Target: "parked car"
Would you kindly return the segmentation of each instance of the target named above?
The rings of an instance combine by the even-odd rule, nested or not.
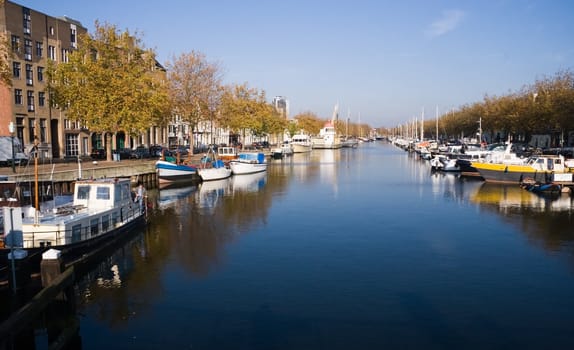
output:
[[[106,157],[106,153],[105,149],[92,149],[92,151],[90,155],[92,159],[96,160],[99,159],[105,159]]]
[[[259,142],[253,142],[252,145],[255,149],[261,149],[270,148],[270,145],[268,141],[263,141]]]
[[[162,156],[163,155],[168,156],[172,156],[173,152],[171,151],[166,147],[158,145],[155,145],[150,147],[150,156],[156,158],[158,158]]]
[[[122,148],[114,151],[115,154],[119,154],[119,159],[122,160],[129,159],[133,159],[137,158],[137,155],[136,155],[134,150],[127,148]]]
[[[132,157],[139,159],[141,159],[150,158],[151,156],[150,150],[147,147],[143,146],[138,146],[132,153]]]
[[[170,151],[175,154],[179,152],[180,156],[187,156],[189,152],[189,146],[188,146],[178,145],[180,146],[173,147]]]

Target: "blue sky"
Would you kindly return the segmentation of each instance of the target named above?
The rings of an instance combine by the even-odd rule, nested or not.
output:
[[[288,97],[291,116],[310,110],[323,118],[330,118],[335,104],[339,103],[339,118],[368,123],[374,127],[384,126],[391,127],[421,116],[424,107],[425,119],[434,118],[436,105],[441,112],[483,100],[485,95],[498,96],[517,91],[539,79],[553,76],[559,71],[574,68],[574,1],[530,0],[440,1],[412,0],[296,1],[225,1],[165,0],[161,1],[103,0],[82,3],[70,0],[17,0],[13,2],[53,16],[67,16],[78,20],[91,31],[96,20],[116,25],[120,29],[139,33],[145,46],[155,50],[161,63],[165,63],[174,56],[194,50],[205,54],[208,60],[221,63],[226,83],[248,83],[250,87],[265,91],[269,100],[278,95]]]

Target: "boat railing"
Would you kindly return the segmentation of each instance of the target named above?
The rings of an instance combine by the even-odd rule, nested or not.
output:
[[[23,238],[23,248],[48,248],[52,246],[57,246],[85,241],[97,237],[122,226],[144,215],[137,205],[123,213],[121,217],[112,215],[107,215],[107,220],[102,220],[103,216],[98,217],[97,224],[90,220],[89,226],[84,226],[79,229],[70,229],[46,230],[39,226],[37,230],[33,230],[30,232],[26,232]]]

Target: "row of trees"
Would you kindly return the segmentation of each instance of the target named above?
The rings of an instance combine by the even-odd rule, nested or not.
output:
[[[482,101],[466,105],[457,110],[449,111],[438,118],[439,136],[443,138],[459,137],[460,135],[473,136],[477,133],[479,126],[478,121],[481,121],[482,131],[492,134],[500,133],[505,135],[509,134],[522,139],[528,140],[532,134],[554,133],[563,134],[574,129],[574,74],[569,70],[559,72],[552,76],[538,80],[533,84],[525,86],[519,91],[500,96],[485,96]],[[436,136],[436,119],[424,121],[424,134]],[[397,127],[389,133],[397,133]]]
[[[124,131],[135,134],[142,133],[152,126],[166,126],[176,115],[189,124],[193,133],[201,122],[208,122],[213,126],[228,128],[233,132],[245,134],[247,129],[257,135],[283,132],[288,125],[265,99],[265,93],[250,87],[246,84],[226,86],[222,84],[223,76],[219,64],[209,62],[202,53],[193,52],[174,57],[166,65],[167,70],[157,63],[154,51],[144,48],[138,36],[127,31],[120,33],[114,25],[96,23],[94,33],[83,36],[78,50],[71,53],[67,62],[49,66],[47,70],[51,103],[66,111],[68,119],[77,121],[92,131],[104,134]],[[111,159],[111,137],[107,139],[108,159]]]
[[[213,127],[223,127],[245,138],[247,132],[259,137],[263,137],[272,134],[281,135],[286,131],[292,135],[300,131],[312,134],[317,134],[325,122],[310,111],[294,117],[295,123],[286,120],[267,102],[265,92],[251,87],[247,83],[224,85],[220,63],[208,61],[204,55],[194,51],[172,57],[164,68],[156,62],[154,51],[144,48],[138,35],[126,31],[120,33],[114,25],[95,23],[95,33],[83,36],[78,50],[71,53],[67,62],[49,66],[47,70],[51,102],[66,111],[68,118],[79,122],[91,131],[104,134],[125,131],[134,134],[142,133],[152,126],[166,126],[176,115],[189,124],[192,132],[202,123],[208,123]],[[335,123],[340,133],[358,131],[359,126],[353,123],[349,126],[339,122]],[[111,160],[111,138],[107,137],[105,147]]]

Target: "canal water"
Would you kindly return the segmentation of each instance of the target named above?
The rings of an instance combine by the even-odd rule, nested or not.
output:
[[[572,200],[568,194],[546,199],[514,186],[489,185],[444,174],[432,174],[428,164],[386,142],[364,143],[355,149],[319,150],[282,160],[271,160],[267,174],[251,175],[193,186],[147,191],[154,205],[151,224],[75,286],[80,341],[83,349],[488,349],[562,349],[574,347],[574,240]]]

